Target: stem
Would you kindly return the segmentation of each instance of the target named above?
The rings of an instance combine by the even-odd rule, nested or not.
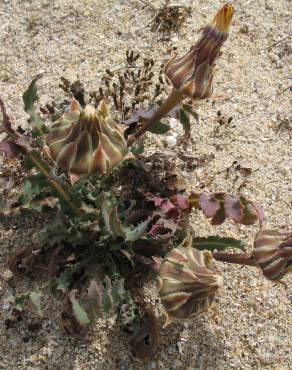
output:
[[[33,152],[29,152],[28,155],[29,157],[43,175],[45,175],[53,188],[58,192],[61,197],[67,204],[74,214],[76,216],[80,215],[80,211],[72,202],[70,198],[59,183],[59,182],[53,179],[51,179],[50,174],[46,169],[39,161],[39,160],[35,157]]]
[[[140,137],[154,124],[162,118],[168,113],[186,97],[177,90],[173,90],[171,94],[168,97],[163,103],[161,106],[159,106],[150,119],[146,122],[144,124],[134,135],[130,136],[128,140],[128,144],[131,144]]]
[[[245,265],[250,266],[257,266],[252,257],[250,253],[235,253],[217,252],[213,252],[213,258],[219,261],[230,263]]]

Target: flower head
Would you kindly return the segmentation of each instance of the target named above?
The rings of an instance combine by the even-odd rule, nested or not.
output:
[[[48,136],[47,140],[52,158],[55,160],[58,166],[79,175],[84,174],[89,174],[98,171],[103,174],[121,161],[127,152],[127,145],[120,127],[112,118],[106,105],[102,100],[97,109],[88,104],[83,110],[77,100],[73,99],[71,103],[69,111],[63,115],[60,119],[52,128]]]
[[[218,275],[211,265],[211,255],[198,250],[192,247],[192,239],[189,235],[179,247],[175,248],[169,252],[163,260],[161,266],[159,273],[160,283],[160,295],[162,303],[170,317],[181,319],[186,319],[195,317],[204,312],[209,308],[214,301],[216,292],[223,284],[222,277]]]
[[[266,278],[270,280],[279,280],[287,273],[292,271],[292,231],[282,232],[275,230],[261,230],[256,236],[254,243],[254,249],[252,253],[254,260]]]
[[[221,7],[215,16],[212,23],[203,29],[201,37],[185,56],[178,58],[174,57],[165,65],[165,72],[167,76],[172,82],[175,88],[183,94],[190,98],[205,99],[211,96],[213,89],[212,85],[215,62],[219,56],[221,47],[228,37],[228,33],[231,23],[234,11],[234,7],[230,2]]]
[[[234,12],[234,6],[229,2],[227,3],[221,7],[214,17],[212,24],[216,28],[222,33],[228,33],[232,20]]]

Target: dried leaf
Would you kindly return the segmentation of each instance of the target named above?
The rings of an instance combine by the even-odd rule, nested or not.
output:
[[[133,334],[130,340],[130,344],[133,355],[141,360],[145,360],[151,357],[155,354],[157,350],[161,340],[160,335],[160,329],[158,320],[152,308],[147,308],[144,316],[140,325],[136,329]]]
[[[0,143],[0,151],[4,152],[5,155],[10,159],[18,157],[22,152],[23,154],[23,148],[17,144],[16,143],[14,139],[7,139],[1,142]]]
[[[8,264],[8,266],[11,272],[15,274],[20,273],[19,266],[24,258],[31,253],[33,247],[32,246],[28,246],[20,249],[13,255],[9,257]]]

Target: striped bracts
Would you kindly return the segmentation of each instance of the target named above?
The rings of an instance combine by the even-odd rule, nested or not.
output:
[[[266,278],[272,280],[279,280],[287,273],[292,271],[292,231],[282,232],[275,230],[261,230],[256,236],[254,243],[254,249],[252,253],[254,260]]]

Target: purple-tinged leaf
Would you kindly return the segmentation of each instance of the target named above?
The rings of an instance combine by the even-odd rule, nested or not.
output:
[[[218,201],[215,199],[213,195],[207,195],[203,193],[203,194],[200,195],[199,203],[200,207],[207,218],[210,218],[215,216],[216,212],[220,209],[220,205]]]
[[[0,144],[0,151],[2,152],[10,159],[18,157],[23,151],[22,147],[17,144],[16,143],[14,139],[9,139],[2,141]]]
[[[189,210],[190,206],[188,198],[185,196],[180,194],[176,194],[178,195],[175,195],[170,198],[171,202],[175,205],[181,210]]]
[[[170,219],[170,220],[163,219],[161,218],[154,224],[149,232],[149,235],[154,238],[159,239],[166,239],[171,237],[176,232],[177,228],[177,223],[176,223]]]
[[[193,207],[202,210],[206,217],[212,218],[211,223],[214,225],[219,225],[223,223],[227,217],[231,218],[235,222],[245,225],[249,225],[254,224],[258,219],[261,225],[265,219],[263,209],[251,201],[242,196],[238,197],[234,197],[226,193],[220,192],[221,193],[207,194],[196,194],[192,193],[188,198],[188,202],[191,209]]]
[[[3,119],[2,124],[5,131],[11,138],[16,138],[19,136],[12,127],[12,124],[10,118],[7,113],[5,107],[3,100],[0,97],[0,107],[3,117]]]
[[[212,225],[220,225],[225,221],[226,217],[225,209],[224,207],[225,193],[221,193],[215,193],[214,195],[215,199],[219,202],[220,207],[212,219],[211,222]]]
[[[255,223],[258,219],[258,214],[252,202],[248,201],[246,198],[242,197],[240,197],[240,201],[243,206],[243,216],[241,220],[241,223],[245,225],[251,225]]]

